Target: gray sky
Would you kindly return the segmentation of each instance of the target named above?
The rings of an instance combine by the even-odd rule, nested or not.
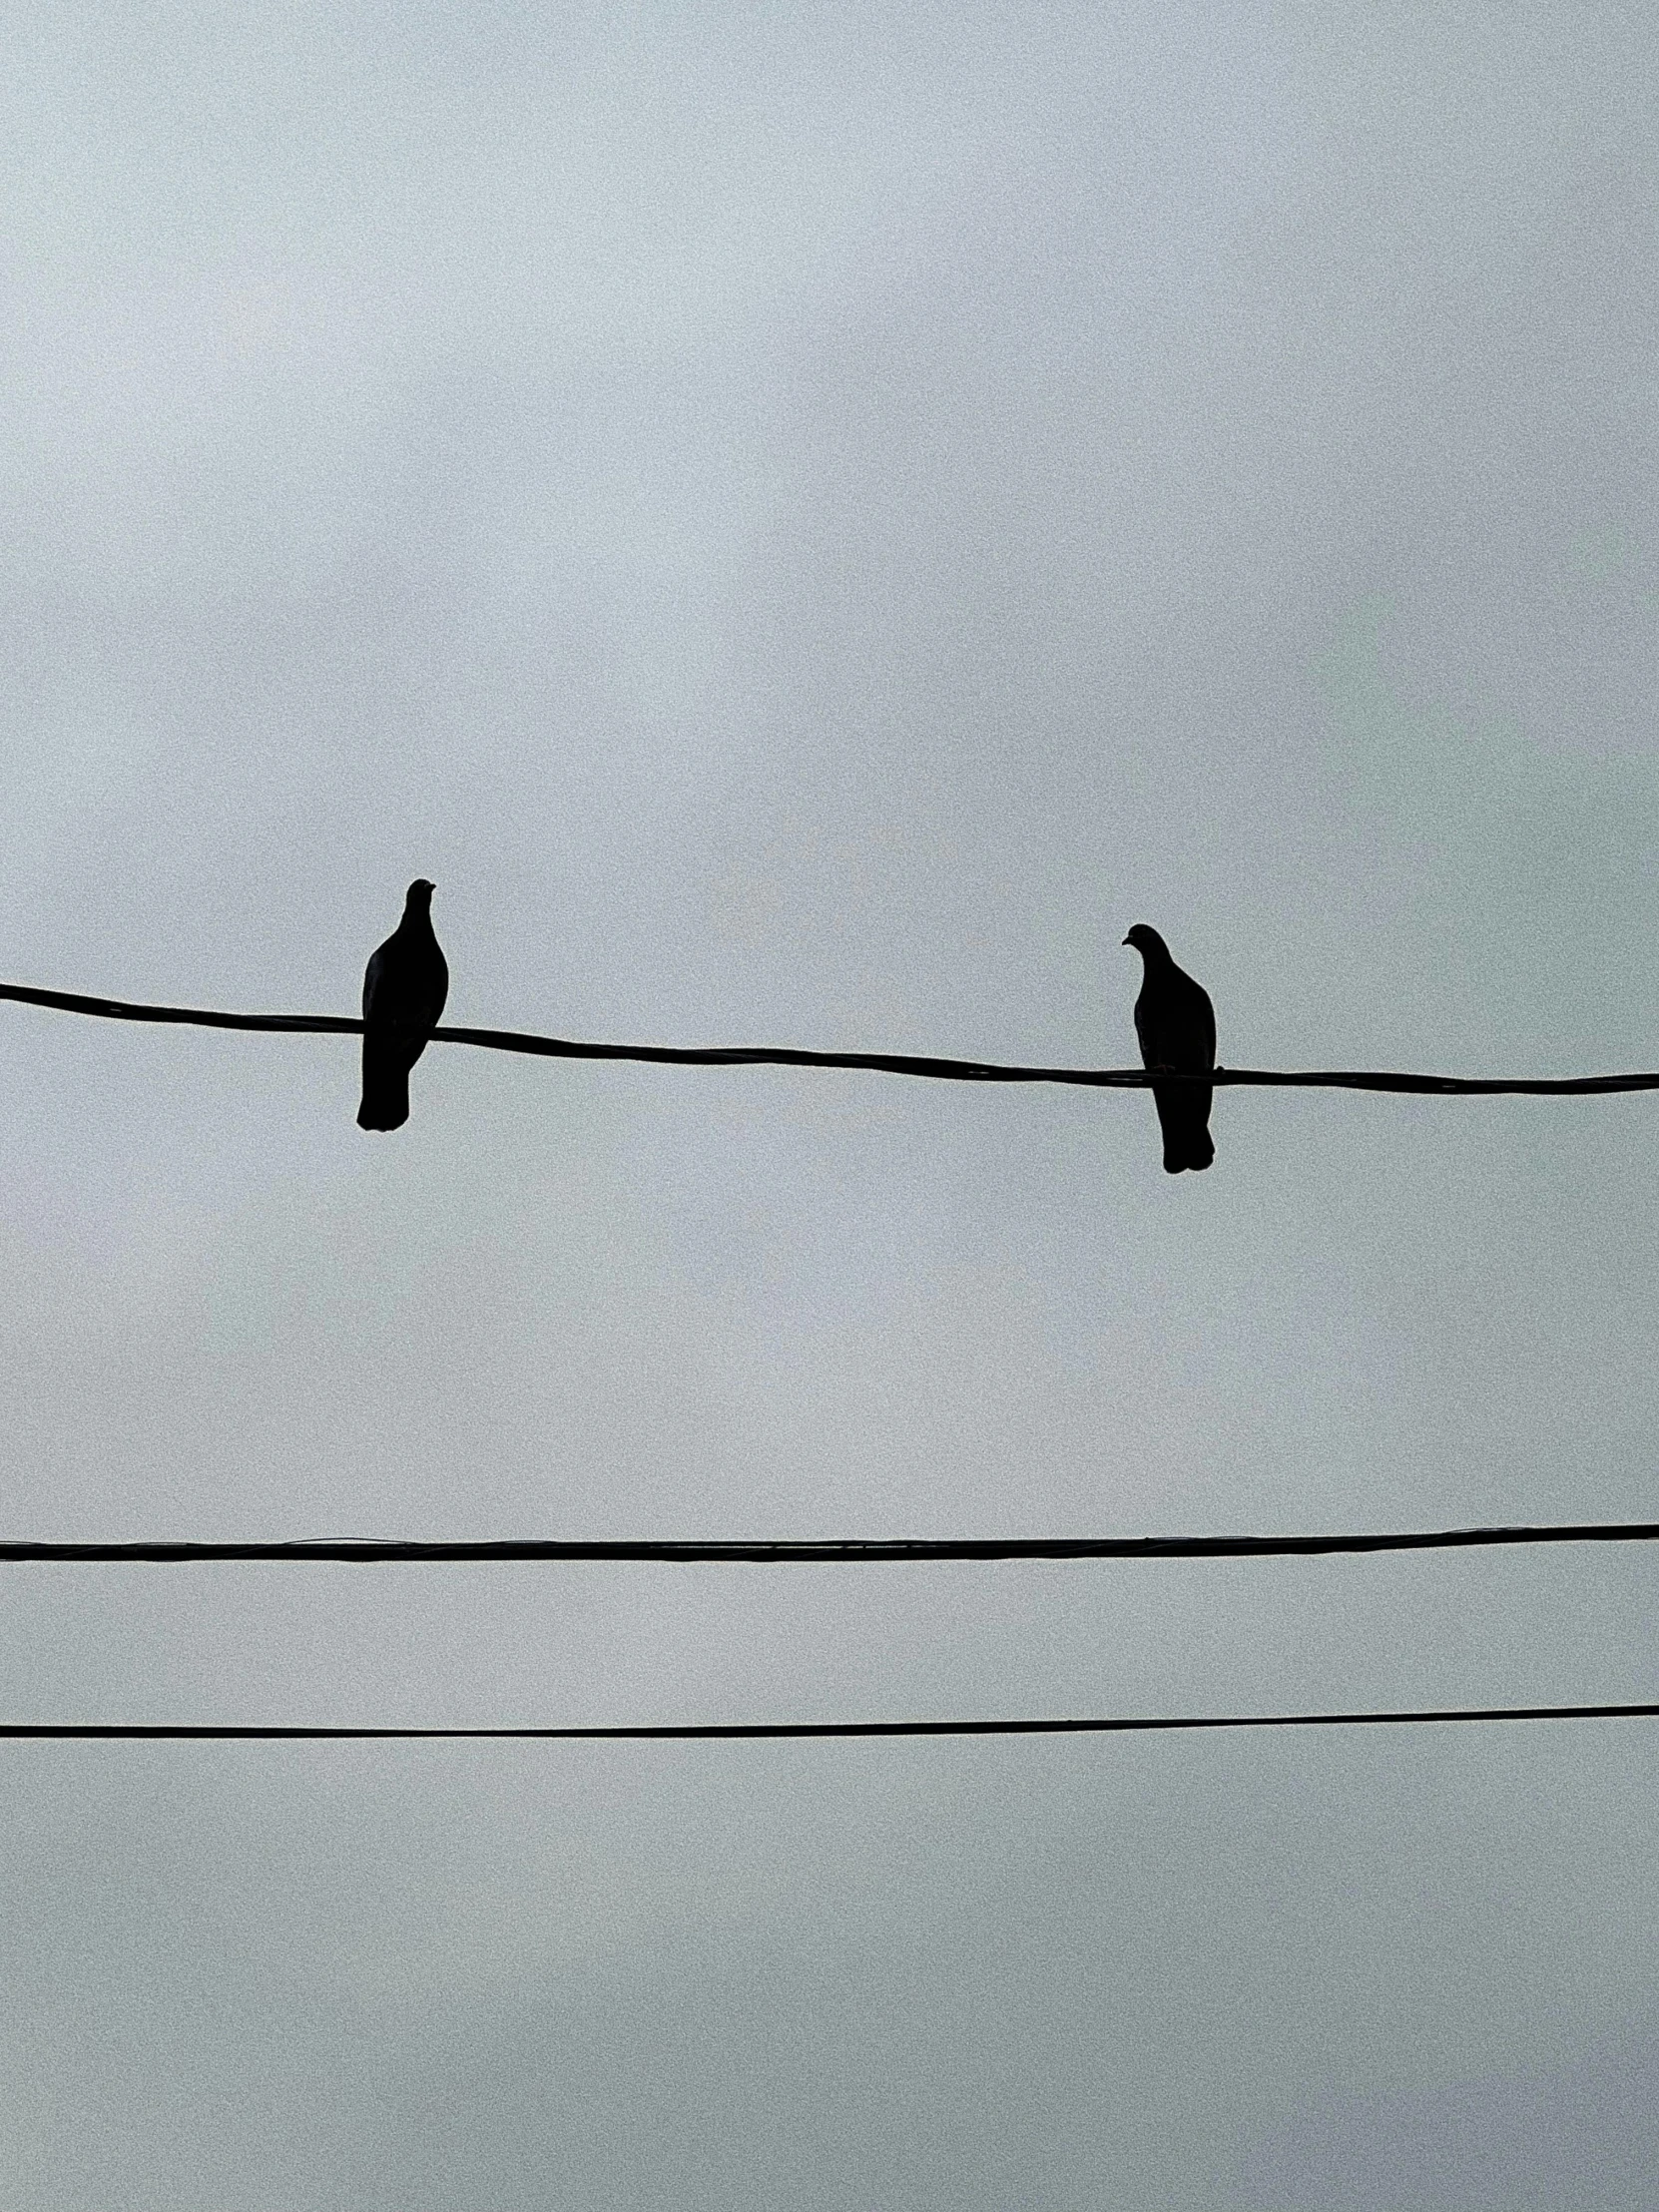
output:
[[[230,1005],[345,1010],[412,874],[433,875],[456,1020],[655,1041],[764,1041],[1117,1063],[1132,1057],[1130,921],[1153,920],[1217,998],[1224,1059],[1550,1073],[1655,1063],[1659,31],[1637,6],[263,6],[39,4],[4,32],[0,598],[8,777],[0,833],[0,974],[64,987]],[[1651,1858],[1659,1736],[1635,1726],[1204,1741],[578,1748],[13,1747],[0,1808],[1,2202],[38,2211],[754,2212],[1631,2208],[1651,2202],[1659,2015]],[[1653,1102],[1453,1102],[1225,1093],[1213,1174],[1166,1180],[1148,1101],[787,1074],[540,1065],[434,1050],[403,1133],[364,1138],[347,1042],[135,1031],[11,1007],[0,1017],[0,1377],[6,1529],[31,1535],[1125,1533],[1652,1514]],[[7,1570],[0,1707],[13,1718],[586,1721],[1219,1709],[1652,1697],[1656,1561],[1564,1554],[1340,1564],[811,1571]]]

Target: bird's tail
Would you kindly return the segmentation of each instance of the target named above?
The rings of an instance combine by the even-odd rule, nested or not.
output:
[[[1207,1125],[1213,1094],[1208,1088],[1152,1085],[1163,1138],[1163,1165],[1169,1174],[1209,1169],[1215,1158],[1215,1146]]]
[[[1199,1127],[1174,1138],[1166,1132],[1164,1167],[1171,1174],[1187,1171],[1205,1171],[1212,1165],[1215,1157],[1215,1145],[1207,1127]]]
[[[365,1052],[362,1095],[356,1122],[363,1130],[390,1131],[399,1128],[407,1121],[409,1113],[408,1069],[399,1062],[372,1061]]]

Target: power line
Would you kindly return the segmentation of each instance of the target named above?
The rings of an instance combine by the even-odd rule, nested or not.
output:
[[[549,1740],[572,1741],[749,1741],[753,1740],[1085,1735],[1518,1722],[1610,1720],[1659,1717],[1659,1702],[1590,1705],[1251,1715],[697,1724],[541,1727],[422,1727],[206,1724],[0,1723],[0,1739],[215,1741]]]
[[[338,1537],[276,1541],[211,1542],[155,1540],[92,1542],[0,1540],[0,1563],[70,1563],[190,1564],[242,1562],[387,1564],[542,1562],[603,1563],[825,1564],[1257,1558],[1659,1540],[1659,1522],[1609,1522],[1371,1533],[1094,1537],[787,1540],[595,1540],[501,1539],[441,1541]]]
[[[1117,1089],[1146,1089],[1154,1079],[1142,1068],[1094,1069],[1017,1065],[908,1054],[823,1052],[783,1047],[683,1047],[596,1043],[501,1030],[439,1026],[432,1041],[545,1057],[698,1066],[768,1065],[883,1072],[913,1077],[999,1084],[1048,1084]],[[1205,1075],[1158,1074],[1157,1083],[1260,1087],[1310,1087],[1433,1095],[1588,1096],[1659,1089],[1659,1071],[1561,1078],[1473,1078],[1386,1071],[1287,1071],[1219,1067]],[[363,1023],[352,1017],[250,1013],[144,1004],[0,982],[0,999],[110,1019],[279,1033],[360,1034]]]

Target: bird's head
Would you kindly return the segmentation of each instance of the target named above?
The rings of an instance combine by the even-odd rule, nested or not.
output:
[[[1170,958],[1166,943],[1158,931],[1149,924],[1137,923],[1129,929],[1123,943],[1140,951],[1145,959]]]
[[[417,878],[408,887],[406,895],[406,904],[408,908],[416,910],[429,908],[435,885],[429,879]]]

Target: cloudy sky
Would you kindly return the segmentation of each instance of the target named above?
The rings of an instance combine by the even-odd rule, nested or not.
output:
[[[1131,921],[1152,920],[1213,992],[1232,1061],[1561,1074],[1658,1060],[1659,30],[1642,6],[989,5],[39,4],[1,36],[0,976],[137,998],[344,1013],[412,874],[433,876],[455,1020],[620,1039],[792,1043],[1119,1065],[1133,1057]],[[1632,2210],[1651,2201],[1659,2009],[1651,1852],[1659,1736],[1628,1725],[1131,1741],[666,1746],[12,1746],[1,1754],[0,2203],[40,2212],[872,2212]],[[1165,1179],[1146,1098],[428,1054],[405,1131],[360,1134],[350,1040],[136,1030],[0,1008],[0,1379],[5,1532],[33,1536],[1120,1534],[1653,1515],[1654,1104],[1224,1093],[1211,1175]],[[1570,1552],[1333,1563],[818,1570],[4,1569],[3,1717],[490,1723],[1249,1710],[1654,1697],[1657,1560]]]

